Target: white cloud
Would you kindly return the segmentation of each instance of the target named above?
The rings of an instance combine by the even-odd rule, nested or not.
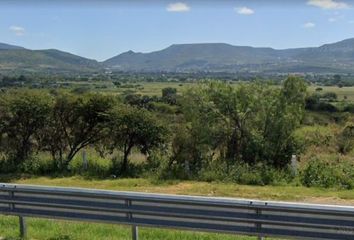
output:
[[[178,3],[172,3],[167,6],[166,10],[170,12],[183,12],[190,11],[191,8],[185,3],[181,2],[176,2]]]
[[[14,26],[10,26],[9,29],[11,31],[17,36],[23,36],[25,33],[25,29],[23,27],[12,25]]]
[[[324,9],[346,9],[350,7],[347,3],[339,1],[333,0],[310,0],[306,3],[309,5],[317,7]]]
[[[238,14],[245,15],[251,15],[255,13],[256,12],[252,9],[247,7],[242,7],[238,8],[235,8],[235,10]]]
[[[313,28],[317,25],[316,24],[312,22],[308,22],[304,24],[303,27],[306,28]]]
[[[339,19],[332,17],[327,20],[332,23],[337,21]]]

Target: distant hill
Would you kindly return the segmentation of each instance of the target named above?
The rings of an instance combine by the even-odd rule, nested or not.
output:
[[[81,72],[94,71],[101,68],[100,64],[96,60],[92,60],[75,55],[65,52],[57,50],[52,49],[48,50],[30,50],[19,47],[4,44],[0,44],[0,72],[18,71],[25,72],[41,72],[52,73],[77,72]]]
[[[106,68],[119,71],[150,72],[223,72],[235,73],[239,72],[256,73],[354,73],[354,38],[318,47],[279,50],[271,48],[257,48],[245,46],[235,46],[223,43],[181,44],[176,44],[159,51],[148,53],[138,53],[131,51],[126,52],[102,62],[82,57],[69,53],[54,49],[44,50],[31,50],[16,46],[0,43],[0,73],[8,72],[59,73],[74,73],[103,71]]]
[[[305,72],[326,73],[347,72],[354,73],[354,38],[331,44],[327,44],[319,47],[278,50],[270,48],[257,48],[242,46],[236,46],[220,43],[190,44],[179,44],[173,45],[163,50],[149,53],[137,53],[129,51],[109,59],[102,63],[106,66],[113,69],[125,71],[164,71],[191,72],[195,71],[226,72]]]
[[[0,50],[4,50],[8,49],[6,50],[13,49],[24,49],[23,47],[15,46],[16,45],[11,45],[3,43],[0,43]]]

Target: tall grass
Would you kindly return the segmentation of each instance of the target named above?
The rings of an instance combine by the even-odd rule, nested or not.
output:
[[[88,223],[84,223],[64,221],[58,221],[43,219],[38,219],[30,218],[27,220],[28,224],[28,239],[47,240],[110,240],[131,240],[131,229],[127,226],[107,224]],[[234,239],[243,240],[252,240],[257,238],[249,237],[228,235],[208,233],[203,233],[162,229],[139,228],[139,238],[145,240],[217,240],[221,239],[228,240]],[[15,217],[0,217],[0,236],[4,236],[6,240],[17,240],[19,235],[18,219]]]

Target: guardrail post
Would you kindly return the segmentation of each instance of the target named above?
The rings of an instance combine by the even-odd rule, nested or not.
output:
[[[20,236],[22,239],[26,238],[27,232],[27,228],[25,218],[21,216],[19,216],[19,224]],[[10,210],[13,211],[14,211],[15,207],[15,205],[14,203],[10,203],[9,206]],[[10,191],[9,194],[10,199],[13,200],[14,196],[14,192],[12,191]]]
[[[134,240],[138,240],[138,227],[134,225],[132,227],[132,239]]]
[[[19,218],[20,232],[20,236],[22,239],[26,238],[27,233],[27,229],[26,220],[24,217],[20,216]]]
[[[260,223],[256,223],[256,226],[258,234],[258,240],[265,240],[265,239],[260,232],[261,232],[262,226],[262,224]],[[258,209],[257,207],[256,212],[257,216],[260,216],[261,214],[261,209]]]
[[[132,225],[132,240],[138,240],[138,226],[134,225]],[[126,206],[129,207],[132,205],[132,201],[130,200],[126,200],[125,203],[126,201]],[[127,217],[130,221],[132,218],[133,217],[131,212],[129,212],[127,213]]]

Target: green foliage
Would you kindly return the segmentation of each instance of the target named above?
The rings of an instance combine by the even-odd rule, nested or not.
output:
[[[86,158],[87,164],[85,167],[83,163],[83,158],[82,151],[74,157],[69,166],[70,169],[72,174],[82,175],[90,177],[96,177],[103,178],[108,177],[112,174],[112,170],[113,166],[111,161],[109,159],[100,157],[93,149],[90,149],[86,150],[85,148],[86,154]]]
[[[224,162],[216,161],[213,162],[207,167],[201,171],[198,179],[204,181],[225,181],[232,182],[240,184],[259,185],[283,185],[288,184],[294,180],[293,176],[288,168],[281,170],[274,168],[275,167],[265,165],[261,163],[252,166],[246,163],[242,163],[236,164],[231,167],[226,171],[227,167]]]
[[[336,93],[334,92],[326,92],[322,95],[322,99],[323,98],[329,101],[336,101],[337,99],[338,98]]]
[[[130,107],[121,105],[112,110],[110,114],[109,129],[109,136],[111,139],[111,148],[117,148],[123,152],[123,161],[121,167],[120,172],[124,174],[128,167],[128,158],[134,146],[143,154],[147,154],[154,149],[162,146],[165,142],[167,134],[167,130],[165,126],[161,124],[157,118],[147,110],[134,107]]]
[[[106,239],[113,240],[128,240],[132,239],[131,234],[131,227],[117,224],[92,223],[69,221],[51,220],[36,218],[27,218],[26,221],[28,225],[28,239],[35,240],[85,240],[83,239],[98,240]],[[209,233],[186,231],[182,231],[166,229],[139,227],[139,239],[150,240],[221,240],[255,240],[255,237],[243,236],[238,236],[225,234]],[[23,240],[18,237],[18,217],[6,216],[0,216],[0,234],[3,238],[3,240]],[[275,240],[270,238],[269,240]]]
[[[169,104],[161,102],[152,102],[150,106],[151,106],[151,109],[157,112],[164,114],[175,114],[177,110],[176,107],[177,106],[172,106]]]
[[[25,161],[35,151],[40,150],[36,140],[39,136],[38,132],[42,127],[48,123],[49,115],[52,101],[50,96],[44,93],[40,92],[12,91],[5,94],[3,94],[0,100],[0,133],[1,149],[13,160],[15,165]]]
[[[337,112],[339,111],[337,107],[331,103],[337,100],[337,94],[333,92],[326,92],[322,94],[320,94],[316,92],[316,93],[306,97],[306,109],[309,110],[316,111],[333,112]]]
[[[334,127],[328,126],[305,126],[298,129],[294,132],[294,137],[296,142],[297,142],[299,149],[300,152],[305,152],[308,148],[313,147],[333,147],[336,143],[335,129],[332,128]]]
[[[70,95],[61,95],[56,97],[51,116],[50,123],[42,129],[43,131],[41,141],[43,144],[43,149],[49,151],[52,155],[55,162],[55,166],[60,169],[65,169],[77,153],[83,148],[99,141],[103,136],[103,132],[109,119],[108,114],[113,106],[115,100],[110,97],[98,94],[93,95],[76,96]]]
[[[163,101],[168,103],[171,104],[176,104],[177,102],[177,90],[176,88],[166,87],[168,88],[163,88],[162,91],[162,99]]]
[[[292,154],[301,154],[301,183],[308,186],[351,188],[353,166],[349,162],[354,144],[354,131],[351,122],[351,114],[342,112],[337,113],[308,111],[304,117],[306,86],[303,80],[295,77],[288,77],[279,88],[262,83],[232,84],[228,82],[206,82],[190,87],[178,97],[177,105],[167,101],[165,97],[176,96],[178,84],[168,85],[154,84],[154,93],[158,93],[165,86],[162,97],[133,94],[124,96],[124,104],[111,94],[73,94],[68,91],[8,90],[0,93],[0,173],[16,172],[35,175],[66,174],[74,174],[100,178],[130,176],[136,177],[147,176],[162,179],[186,179],[212,181],[225,181],[243,184],[268,185],[295,183],[298,179],[293,177],[288,168],[289,161]],[[312,104],[318,107],[324,104],[337,108],[341,111],[347,106],[344,102],[331,103],[321,95],[315,94],[306,98],[306,107]],[[331,159],[324,161],[311,161],[320,151],[321,157],[331,155]],[[87,151],[88,165],[83,167],[82,150]],[[332,157],[339,152],[343,154],[340,161]]]
[[[338,138],[338,149],[340,153],[345,154],[349,153],[354,147],[354,124],[352,123],[348,123],[350,124],[347,124],[339,135]]]
[[[302,80],[294,77],[289,77],[284,83],[282,89],[272,88],[263,84],[241,84],[235,87],[219,82],[212,82],[190,89],[185,93],[182,105],[186,122],[185,126],[178,130],[173,145],[174,160],[178,163],[186,165],[195,173],[202,169],[204,162],[210,162],[215,156],[226,161],[228,167],[240,161],[252,165],[258,162],[264,162],[269,165],[279,168],[286,167],[292,154],[296,151],[296,145],[292,135],[295,129],[299,127],[303,116],[306,86]]]
[[[52,173],[53,171],[53,166],[51,156],[47,154],[43,153],[38,154],[30,156],[25,162],[24,161],[21,165],[17,166],[17,171],[20,172],[28,174],[37,175],[47,175]]]
[[[301,181],[303,185],[310,187],[326,187],[324,188],[336,187],[350,189],[354,188],[354,164],[350,162],[342,162],[333,160],[331,161],[327,161],[321,160],[317,158],[312,158],[304,168],[301,175]]]

